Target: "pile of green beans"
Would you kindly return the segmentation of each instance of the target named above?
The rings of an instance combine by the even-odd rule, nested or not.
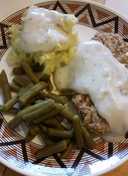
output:
[[[50,81],[50,77],[42,73],[40,67],[38,73],[38,65],[34,66],[27,63],[23,62],[20,67],[13,68],[13,78],[11,83],[9,83],[5,71],[2,71],[0,75],[0,86],[2,90],[3,96],[4,104],[0,106],[0,111],[4,113],[8,113],[13,112],[14,117],[8,124],[9,128],[15,129],[24,122],[28,128],[28,131],[25,138],[26,142],[32,141],[38,134],[46,145],[42,149],[37,152],[37,159],[42,159],[40,158],[48,157],[54,154],[59,154],[62,158],[66,158],[72,149],[73,146],[76,146],[77,149],[88,148],[93,148],[93,140],[85,126],[83,126],[80,116],[75,107],[72,101],[72,97],[76,92],[69,90],[64,90],[58,95],[52,93],[52,90],[48,89],[52,87],[52,83]],[[14,108],[17,111],[13,111]]]

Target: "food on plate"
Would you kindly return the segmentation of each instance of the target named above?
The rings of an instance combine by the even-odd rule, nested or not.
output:
[[[71,143],[70,143],[65,151],[61,153],[60,157],[63,159],[66,159],[69,155],[72,150],[73,147]]]
[[[39,91],[40,91],[46,87],[47,85],[47,84],[43,82],[40,82],[36,84],[30,88],[30,89],[23,93],[23,95],[19,96],[19,101],[22,105],[27,104],[28,101],[37,95],[38,95]]]
[[[70,63],[65,66],[58,68],[55,73],[55,81],[56,85],[60,90],[69,88],[73,90],[82,94],[86,94],[86,93],[90,95],[91,99],[95,106],[99,115],[103,117],[110,125],[111,131],[114,135],[125,135],[128,129],[127,111],[128,99],[128,71],[126,67],[122,64],[114,57],[109,49],[101,43],[97,41],[91,41],[78,44],[76,55],[74,59],[72,59]]]
[[[66,150],[68,144],[66,140],[62,140],[62,141],[55,144],[51,144],[49,145],[48,143],[48,146],[43,148],[43,149],[40,150],[37,154],[37,159],[41,159],[52,155],[54,154],[64,152],[62,151]]]
[[[24,62],[21,63],[22,67],[22,68],[30,79],[33,83],[38,83],[39,81],[38,77],[34,74],[31,68],[28,63]]]
[[[124,42],[124,41],[120,35],[118,34],[107,33],[101,32],[103,33],[97,33],[94,37],[94,38],[92,39],[97,40],[101,42],[107,47],[110,49],[114,57],[120,62],[125,64],[128,63],[128,57],[126,57],[128,52],[128,43],[126,42]]]
[[[28,142],[32,141],[36,136],[40,136],[44,144],[41,150],[37,152],[37,159],[45,158],[52,155],[59,154],[62,158],[66,158],[74,146],[78,149],[92,149],[95,143],[95,139],[104,135],[125,135],[128,130],[127,110],[128,102],[128,71],[126,67],[128,62],[127,49],[127,44],[116,34],[97,33],[90,41],[80,42],[77,34],[74,29],[77,22],[76,16],[64,14],[51,10],[35,7],[31,7],[26,12],[22,18],[21,25],[11,27],[11,50],[7,58],[7,62],[12,68],[12,74],[13,78],[10,83],[4,70],[0,75],[0,85],[3,91],[4,104],[0,106],[0,110],[4,113],[12,113],[14,117],[8,124],[10,128],[15,129],[20,125],[25,125],[28,129],[25,139]]]
[[[13,82],[19,86],[20,88],[20,86],[23,87],[27,86],[29,82],[30,83],[32,82],[25,76],[21,75],[17,75],[13,78]]]
[[[25,141],[26,140],[28,142],[32,141],[40,132],[40,128],[36,126],[31,126],[28,131],[26,135]]]
[[[18,92],[20,90],[20,86],[18,85],[14,82],[13,81],[10,85],[10,88],[12,92]]]
[[[74,96],[72,101],[73,101],[75,106],[81,115],[82,120],[86,127],[90,132],[99,136],[100,135],[106,134],[106,133],[110,132],[110,127],[106,120],[104,119],[100,116],[99,115],[96,109],[89,96],[88,95],[78,94]]]
[[[41,65],[45,64],[45,67],[44,72],[48,74],[49,74],[55,70],[55,69],[61,65],[67,64],[73,57],[75,53],[75,49],[74,47],[77,43],[77,36],[73,29],[73,28],[77,21],[77,18],[73,15],[62,14],[52,10],[48,10],[43,8],[32,7],[28,9],[26,13],[22,19],[22,25],[18,26],[13,26],[10,31],[11,33],[11,40],[12,50],[8,58],[8,62],[12,65],[18,65],[24,60],[29,62],[34,61],[35,63],[39,63]]]
[[[16,103],[18,98],[18,96],[17,95],[13,96],[10,100],[8,100],[3,106],[2,105],[0,110],[4,112],[7,112],[11,110]]]
[[[6,75],[5,71],[2,71],[0,75],[1,79],[0,77],[0,84],[2,89],[4,102],[5,104],[9,99],[10,101],[11,96],[10,87],[8,81],[7,75]]]

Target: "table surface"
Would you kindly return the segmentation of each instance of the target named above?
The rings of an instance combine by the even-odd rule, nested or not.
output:
[[[6,16],[7,16],[13,12],[26,6],[27,5],[31,5],[32,2],[37,2],[42,1],[44,0],[24,0],[16,1],[18,0],[13,0],[13,3],[9,3],[12,1],[8,0],[0,0],[0,7],[3,7],[0,10],[0,20],[1,20]],[[89,0],[92,1],[96,1],[102,3],[103,3],[107,6],[115,10],[123,16],[128,20],[128,0]],[[124,164],[113,171],[109,173],[102,175],[103,176],[128,176],[128,162],[124,163]],[[0,176],[23,176],[11,170],[0,164]],[[8,6],[7,8],[7,4],[9,4]]]

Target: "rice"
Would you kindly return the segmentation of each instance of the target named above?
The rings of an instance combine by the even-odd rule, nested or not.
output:
[[[111,50],[112,53],[114,57],[118,59],[118,61],[124,64],[128,64],[128,43],[124,41],[122,37],[118,34],[106,33],[97,33],[94,37],[93,39],[96,40],[100,41],[102,43]]]

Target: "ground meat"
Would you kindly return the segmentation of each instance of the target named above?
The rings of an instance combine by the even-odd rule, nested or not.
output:
[[[89,131],[98,135],[100,135],[105,134],[105,133],[110,131],[110,129],[108,123],[104,119],[99,116],[91,100],[88,95],[84,95],[78,94],[73,97],[73,101],[77,109],[81,115],[82,120],[84,125],[88,128]]]

